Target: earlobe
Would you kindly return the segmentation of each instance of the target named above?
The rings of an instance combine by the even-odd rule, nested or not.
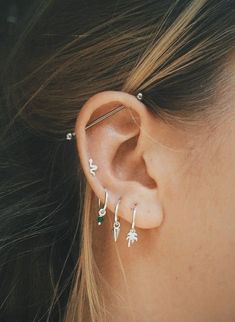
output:
[[[79,113],[76,124],[75,130],[77,141],[77,147],[82,167],[89,183],[97,197],[105,203],[105,188],[108,192],[109,199],[106,207],[114,213],[118,200],[122,199],[119,206],[119,217],[132,223],[133,211],[133,207],[135,207],[135,223],[136,227],[145,228],[153,228],[157,227],[161,224],[163,217],[162,209],[158,194],[158,185],[155,179],[150,176],[144,155],[149,146],[146,136],[146,130],[150,125],[152,115],[149,114],[145,105],[133,95],[124,92],[108,91],[99,93],[90,98],[84,105]],[[91,127],[87,128],[87,124],[91,124],[96,119],[118,107],[123,106],[121,110]]]

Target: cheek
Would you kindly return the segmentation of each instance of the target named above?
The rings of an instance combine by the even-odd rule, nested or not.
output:
[[[165,219],[161,234],[163,243],[175,254],[174,269],[182,276],[189,276],[191,287],[198,296],[198,301],[204,301],[217,306],[219,297],[223,309],[231,310],[233,306],[233,301],[235,294],[235,183],[235,135],[229,140],[224,137],[224,142],[215,140],[211,146],[204,147],[199,151],[194,151],[190,156],[186,153],[180,157],[175,155],[175,166],[171,168],[171,178],[168,183],[164,182],[162,193]]]

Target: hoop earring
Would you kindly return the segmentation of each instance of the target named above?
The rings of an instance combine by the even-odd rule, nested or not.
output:
[[[134,227],[135,227],[135,223],[136,211],[136,205],[133,209],[132,207],[132,225],[130,230],[127,235],[126,240],[128,240],[128,247],[130,247],[134,242],[138,240],[138,236],[136,231]]]
[[[106,214],[106,210],[108,202],[108,193],[107,189],[103,189],[105,190],[105,199],[104,206],[99,209],[98,214],[97,221],[99,226],[100,225],[103,223],[104,217]],[[99,198],[99,208],[101,203],[100,199]]]
[[[120,222],[118,220],[118,214],[119,206],[121,199],[122,198],[120,198],[117,203],[115,209],[114,217],[114,221],[112,230],[114,241],[116,242],[118,238],[120,231]]]

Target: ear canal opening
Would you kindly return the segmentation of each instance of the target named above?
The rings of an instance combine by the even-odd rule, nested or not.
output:
[[[139,136],[139,133],[132,137],[121,144],[117,150],[112,162],[112,169],[114,176],[122,180],[129,181],[135,181],[150,189],[156,189],[156,183],[150,176],[147,171],[147,167],[144,159],[140,156],[138,157],[135,153],[135,148],[136,148]]]

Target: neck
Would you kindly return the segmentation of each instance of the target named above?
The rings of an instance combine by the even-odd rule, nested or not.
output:
[[[119,237],[116,243],[113,241],[111,230],[111,216],[107,216],[105,223],[100,227],[95,227],[94,230],[96,260],[103,276],[110,286],[106,291],[105,297],[108,309],[111,314],[113,320],[108,319],[113,322],[126,321],[156,321],[156,316],[160,314],[160,308],[169,312],[169,307],[166,302],[169,302],[169,289],[166,289],[166,285],[173,285],[169,279],[172,275],[167,273],[166,268],[166,263],[159,259],[163,258],[167,260],[166,254],[163,255],[159,248],[160,238],[160,230],[145,230],[136,228],[138,235],[138,240],[132,246],[128,247],[126,236],[130,228],[130,224],[125,221],[121,221],[121,229]]]
[[[104,296],[110,316],[108,321],[113,322],[130,321],[141,322],[145,321],[152,322],[181,322],[185,321],[189,322],[206,321],[205,316],[205,308],[201,308],[202,316],[197,301],[192,301],[191,290],[192,267],[190,264],[191,254],[181,248],[183,244],[179,243],[179,237],[175,229],[167,231],[164,226],[157,229],[145,230],[136,228],[138,235],[138,241],[134,243],[131,247],[127,247],[126,235],[130,228],[130,224],[125,221],[121,221],[121,231],[118,239],[116,243],[112,240],[111,225],[112,216],[107,216],[106,220],[102,227],[94,227],[94,234],[96,260],[103,276],[110,286],[106,288]]]

